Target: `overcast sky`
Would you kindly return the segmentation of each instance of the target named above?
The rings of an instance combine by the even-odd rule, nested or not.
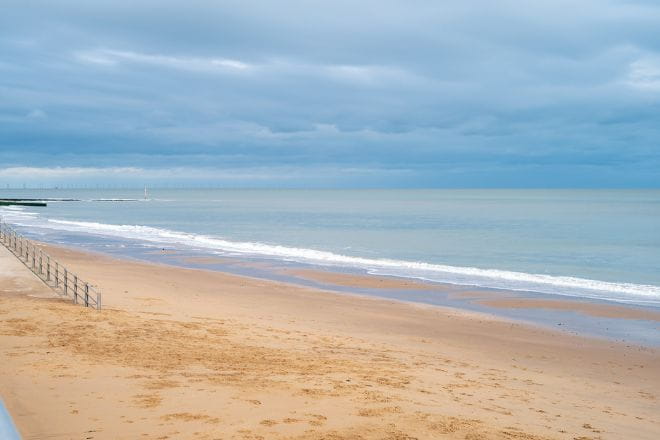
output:
[[[285,1],[3,0],[0,15],[0,184],[143,184],[310,187],[660,187],[660,1],[591,1],[455,1]]]

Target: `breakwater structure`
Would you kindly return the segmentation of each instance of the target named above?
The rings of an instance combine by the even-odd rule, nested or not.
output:
[[[102,306],[102,297],[100,289],[83,280],[45,252],[36,244],[19,233],[0,218],[0,243],[16,256],[19,260],[59,296],[70,298],[73,303],[82,305],[100,310]]]
[[[47,203],[40,199],[14,199],[0,198],[0,206],[21,206],[42,207],[46,207]]]

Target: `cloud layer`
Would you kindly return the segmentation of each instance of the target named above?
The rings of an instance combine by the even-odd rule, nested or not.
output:
[[[28,179],[43,184],[71,179],[100,183],[123,176],[98,170],[135,168],[143,179],[247,185],[252,181],[261,186],[484,186],[489,187],[660,186],[660,5],[649,1],[524,2],[396,1],[333,2],[301,1],[274,2],[154,1],[8,1],[0,18],[0,184]],[[34,170],[32,176],[8,170]]]

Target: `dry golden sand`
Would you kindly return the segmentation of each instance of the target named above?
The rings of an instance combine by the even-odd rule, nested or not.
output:
[[[473,314],[335,294],[225,274],[124,261],[52,247],[48,251],[84,277],[102,286],[107,308],[100,313],[53,298],[47,288],[1,247],[0,252],[0,391],[24,438],[89,439],[141,438],[250,439],[653,439],[660,438],[660,355],[658,351],[568,336]]]

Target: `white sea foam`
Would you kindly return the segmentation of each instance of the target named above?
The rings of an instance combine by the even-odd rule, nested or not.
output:
[[[238,242],[216,237],[137,225],[116,225],[91,222],[70,221],[50,219],[46,222],[40,222],[38,226],[54,229],[76,232],[98,234],[174,246],[188,246],[228,254],[277,258],[296,262],[359,268],[371,273],[421,279],[438,282],[515,290],[530,291],[644,304],[660,304],[660,286],[609,282],[581,278],[468,267],[453,266],[420,262],[389,259],[377,259],[358,257],[311,249],[291,247],[257,242]]]
[[[19,206],[3,206],[0,210],[0,217],[7,220],[11,220],[37,217],[38,213],[26,210],[25,207]]]

